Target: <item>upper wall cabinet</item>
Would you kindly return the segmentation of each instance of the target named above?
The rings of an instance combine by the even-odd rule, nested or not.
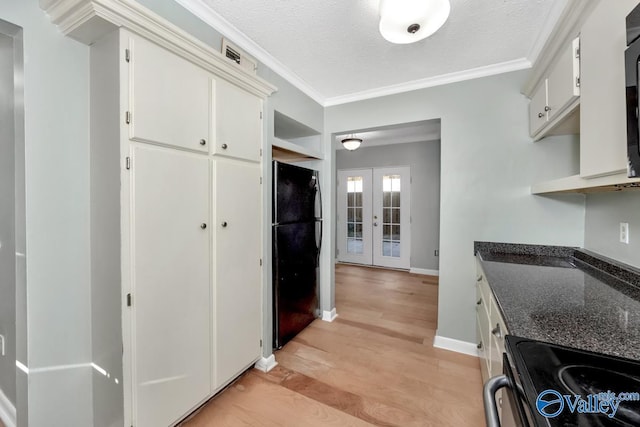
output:
[[[578,129],[578,124],[575,113],[579,103],[580,91],[580,38],[575,38],[571,44],[563,49],[545,78],[539,84],[532,96],[529,107],[530,127],[530,135],[537,140],[549,135],[577,133]]]
[[[626,169],[626,122],[624,52],[626,47],[625,18],[639,1],[635,0],[608,1],[604,0],[569,0],[541,54],[537,60],[523,89],[523,93],[531,98],[531,135],[538,139],[568,130],[580,136],[580,173],[534,184],[530,188],[533,194],[592,192],[615,190],[636,186],[640,180],[627,178]],[[540,92],[545,86],[547,93],[546,111],[538,118],[542,105]],[[574,39],[579,34],[579,76],[576,75],[576,47]],[[575,77],[579,77],[579,87],[575,86]]]
[[[625,19],[629,12],[638,4],[637,0],[617,0],[615,1],[600,1],[583,26],[581,31],[582,45],[582,90],[580,136],[580,175],[585,178],[607,175],[626,171],[626,118],[624,52],[626,48],[626,32]]]
[[[137,141],[163,144],[193,150],[207,152],[209,137],[209,93],[210,78],[208,74],[202,69],[172,53],[142,38],[131,38],[128,56],[131,77],[130,98],[130,138]]]
[[[213,154],[228,156],[258,162],[261,155],[262,125],[262,102],[260,98],[222,80],[218,80],[215,84],[215,122],[216,142],[213,148]]]

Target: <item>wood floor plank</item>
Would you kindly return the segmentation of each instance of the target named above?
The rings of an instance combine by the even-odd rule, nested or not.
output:
[[[204,406],[182,425],[186,427],[225,427],[262,426],[266,427],[367,426],[409,427],[416,426],[485,427],[482,403],[482,382],[477,358],[434,348],[432,344],[437,324],[438,278],[399,271],[338,264],[336,268],[336,305],[339,316],[335,322],[315,321],[275,355],[279,365],[267,373],[251,370]]]

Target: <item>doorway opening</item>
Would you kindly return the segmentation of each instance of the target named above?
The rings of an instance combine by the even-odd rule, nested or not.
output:
[[[26,375],[18,375],[16,368],[19,362],[26,362],[27,341],[26,328],[26,245],[25,222],[25,179],[23,62],[23,32],[22,28],[0,19],[0,198],[3,202],[0,206],[0,269],[2,276],[0,283],[0,424],[9,427],[17,425],[18,412],[21,416],[26,411],[28,382]]]
[[[336,141],[336,260],[340,262],[408,270],[413,273],[437,276],[439,267],[440,181],[440,119],[435,119],[382,127],[357,130],[349,130],[334,136]],[[351,151],[342,148],[340,141],[347,136],[355,135],[364,141],[358,149]]]
[[[376,339],[385,340],[390,337],[409,341],[430,347],[437,328],[440,206],[440,119],[370,129],[350,129],[335,135],[336,157],[335,215],[336,233],[335,301],[338,323],[353,328],[375,332]],[[348,134],[363,140],[359,148],[353,151],[342,150],[341,141]]]

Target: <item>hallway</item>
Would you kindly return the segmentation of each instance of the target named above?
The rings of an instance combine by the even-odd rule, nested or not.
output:
[[[395,271],[339,264],[336,268],[336,304],[339,317],[332,323],[317,320],[275,355],[279,365],[267,374],[252,369],[224,392],[204,406],[196,416],[184,423],[184,427],[226,426],[400,426],[485,426],[481,391],[482,387],[478,359],[432,347],[437,317],[438,278]]]

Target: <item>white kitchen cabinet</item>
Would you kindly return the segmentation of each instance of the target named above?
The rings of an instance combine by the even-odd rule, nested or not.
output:
[[[259,164],[227,158],[215,158],[213,162],[213,179],[216,184],[213,188],[214,223],[214,295],[215,307],[214,311],[215,337],[215,389],[220,388],[242,372],[260,356],[262,331],[261,246],[262,215],[261,202],[261,169]]]
[[[541,81],[531,97],[529,109],[530,135],[537,140],[549,135],[554,135],[574,132],[574,128],[570,122],[574,117],[573,113],[577,106],[577,101],[580,96],[580,62],[579,57],[580,47],[580,40],[577,38],[560,52],[549,72]],[[565,117],[569,124],[564,123]]]
[[[213,148],[213,154],[227,156],[259,162],[261,157],[262,123],[262,100],[256,96],[223,80],[216,80],[214,90],[215,96],[215,125],[216,142]]]
[[[544,79],[536,90],[531,98],[529,105],[529,115],[530,135],[532,136],[537,135],[542,128],[547,124],[548,113],[546,108],[547,106],[547,79]]]
[[[132,273],[131,293],[132,297],[131,338],[132,373],[134,418],[137,426],[168,426],[190,410],[211,393],[211,353],[210,296],[209,159],[205,156],[143,144],[134,144],[132,148],[132,186],[131,213]]]
[[[477,271],[476,286],[476,293],[477,297],[476,308],[476,317],[477,321],[476,328],[478,336],[478,343],[480,364],[483,382],[486,382],[489,378],[494,377],[503,373],[503,354],[505,350],[504,337],[508,332],[503,318],[494,296],[492,292],[479,260],[476,257],[476,267]],[[496,398],[498,413],[501,416],[502,402],[502,392],[500,389],[496,394]]]
[[[128,58],[130,70],[130,109],[129,126],[130,138],[137,141],[163,144],[198,151],[208,152],[209,139],[210,95],[210,77],[204,70],[168,51],[141,37],[131,36],[128,40]]]
[[[109,339],[99,345],[112,350],[99,355],[100,366],[115,377],[109,386],[97,383],[99,396],[108,396],[109,411],[114,412],[112,426],[124,421],[124,426],[149,427],[174,425],[260,358],[262,331],[262,207],[261,162],[212,154],[193,137],[216,133],[213,111],[217,93],[211,84],[233,86],[215,73],[198,67],[216,61],[211,56],[196,65],[122,27],[91,44],[91,229],[109,236],[109,240],[92,242],[92,265],[120,266],[118,273],[92,270],[92,287],[121,310],[107,312],[99,307],[92,307],[92,328],[97,331],[110,330]],[[239,154],[261,146],[261,118],[249,109],[235,112],[235,126],[255,129],[236,141]],[[239,70],[249,89],[238,92],[259,106],[270,85]],[[181,80],[185,89],[171,108],[153,105],[168,102],[165,97]],[[185,120],[198,119],[186,127],[169,119],[174,113]],[[223,69],[229,64],[221,59],[217,66]],[[110,402],[122,402],[119,412]],[[161,78],[154,75],[156,68],[162,69]],[[237,92],[230,88],[226,96]],[[233,74],[223,73],[230,80]]]
[[[563,50],[552,68],[547,80],[547,102],[548,120],[551,121],[563,113],[568,106],[581,95],[580,88],[580,38],[575,38],[572,43]]]
[[[613,174],[626,170],[626,116],[624,54],[626,47],[626,31],[625,20],[627,15],[637,4],[637,0],[618,0],[614,2],[608,1],[599,1],[596,7],[589,16],[582,28],[581,35],[582,42],[581,55],[582,66],[581,87],[580,156],[580,177],[587,178]]]

